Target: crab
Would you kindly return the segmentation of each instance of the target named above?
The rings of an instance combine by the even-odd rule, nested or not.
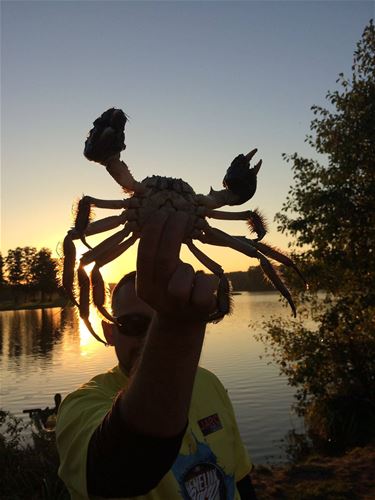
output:
[[[192,221],[188,236],[184,242],[193,254],[205,267],[219,278],[217,297],[217,310],[207,318],[207,322],[217,322],[231,311],[230,285],[222,267],[200,250],[192,241],[197,240],[206,244],[228,247],[258,260],[265,275],[287,300],[295,317],[296,308],[288,289],[269,260],[274,260],[294,269],[301,278],[306,283],[297,267],[290,258],[271,246],[260,241],[266,234],[265,222],[258,210],[237,212],[219,211],[220,207],[240,205],[252,198],[256,190],[258,173],[263,160],[251,168],[249,163],[258,150],[254,149],[245,155],[240,153],[232,162],[223,180],[224,189],[216,191],[211,188],[208,195],[196,194],[191,186],[181,179],[157,176],[146,177],[141,183],[133,177],[128,167],[120,158],[120,152],[126,148],[124,132],[127,116],[121,109],[111,108],[94,121],[85,144],[84,154],[87,159],[103,165],[127,195],[126,199],[106,200],[83,196],[78,204],[74,225],[67,233],[63,245],[64,254],[63,285],[72,301],[79,309],[80,315],[92,335],[99,341],[105,343],[95,332],[89,319],[90,293],[91,288],[93,302],[99,312],[113,324],[116,320],[105,307],[105,287],[100,268],[118,257],[138,240],[143,225],[150,215],[157,210],[172,211],[180,210],[188,212]],[[256,237],[252,239],[242,236],[232,236],[208,224],[207,218],[226,220],[244,220]],[[90,249],[80,257],[77,273],[79,293],[78,301],[74,291],[76,252],[74,241],[79,239]],[[121,210],[120,214],[90,222],[92,207]],[[93,248],[86,242],[86,237],[120,227],[122,228]],[[90,279],[84,267],[94,262]]]

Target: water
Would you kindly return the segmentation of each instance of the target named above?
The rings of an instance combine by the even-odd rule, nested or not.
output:
[[[289,429],[302,430],[302,422],[291,412],[294,390],[288,386],[286,378],[280,375],[277,367],[269,364],[269,358],[260,358],[264,353],[264,345],[253,337],[262,329],[261,321],[277,315],[290,317],[290,312],[280,304],[277,293],[244,293],[234,296],[234,313],[216,325],[209,325],[201,359],[201,365],[213,371],[221,380],[227,389],[233,403],[242,436],[255,463],[275,462],[284,458],[279,443]],[[53,406],[53,396],[57,391],[64,396],[91,377],[116,365],[116,359],[112,348],[106,348],[91,336],[72,308],[0,312],[0,335],[1,407],[20,417],[27,418],[21,411],[27,408]],[[93,313],[93,326],[100,333],[99,321]]]

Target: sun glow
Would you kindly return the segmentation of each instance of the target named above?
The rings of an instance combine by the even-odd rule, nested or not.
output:
[[[102,347],[99,341],[96,340],[90,332],[81,317],[79,323],[80,349],[82,356],[86,356],[97,350],[97,349]],[[94,306],[90,306],[90,322],[95,332],[98,336],[104,340],[104,337],[101,324],[101,319],[98,314]]]

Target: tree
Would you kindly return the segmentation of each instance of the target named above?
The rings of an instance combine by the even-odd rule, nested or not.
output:
[[[22,260],[24,279],[24,284],[30,287],[34,286],[33,279],[33,273],[32,269],[35,261],[37,257],[37,251],[35,247],[26,246],[22,248]]]
[[[255,291],[259,292],[270,291],[274,292],[275,290],[274,286],[267,280],[264,273],[259,265],[255,266],[250,266],[247,272],[249,283],[249,291]],[[282,268],[282,266],[273,266],[278,270]]]
[[[57,267],[56,260],[51,257],[51,252],[48,248],[43,248],[37,252],[32,262],[30,269],[32,283],[37,289],[41,290],[43,295],[46,293],[50,293],[58,289],[57,278]]]
[[[5,283],[4,270],[4,260],[1,253],[0,254],[0,286],[3,286],[6,282]]]
[[[6,264],[7,275],[8,281],[11,285],[19,285],[23,284],[25,278],[23,262],[22,248],[18,247],[14,250],[9,250],[7,256],[5,260]]]
[[[342,72],[337,81],[341,88],[327,94],[328,108],[312,106],[314,116],[307,141],[323,158],[322,162],[301,157],[296,153],[284,158],[293,165],[294,183],[280,213],[276,216],[280,230],[294,236],[294,250],[299,250],[298,259],[314,293],[299,292],[300,307],[309,310],[317,328],[310,329],[303,323],[270,322],[263,338],[273,349],[273,355],[292,385],[297,387],[297,412],[305,417],[311,436],[316,442],[325,443],[329,442],[337,449],[362,444],[375,435],[375,296],[375,31],[372,19],[366,27],[354,53],[351,78],[346,78]],[[324,301],[319,300],[315,292],[324,289]]]
[[[32,285],[32,274],[31,270],[36,254],[36,248],[32,247],[18,247],[14,250],[9,250],[5,260],[8,280],[11,285]]]

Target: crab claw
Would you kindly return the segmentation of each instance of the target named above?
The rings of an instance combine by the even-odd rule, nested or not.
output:
[[[257,175],[263,160],[261,160],[252,168],[250,168],[250,161],[257,151],[257,149],[254,149],[246,155],[240,154],[234,159],[229,167],[223,180],[223,186],[234,194],[238,196],[239,200],[238,204],[242,204],[252,198],[255,193],[257,185]]]
[[[89,160],[104,164],[106,160],[118,154],[126,148],[124,141],[125,141],[125,137],[124,130],[127,119],[127,117],[121,109],[111,108],[106,111],[98,118],[93,123],[94,127],[90,131],[87,139],[85,143],[84,156]]]

